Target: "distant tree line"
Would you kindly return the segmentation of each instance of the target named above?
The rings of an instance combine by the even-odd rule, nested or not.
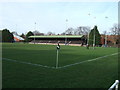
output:
[[[90,27],[86,26],[82,26],[75,28],[71,28],[71,27],[66,30],[65,32],[61,33],[61,35],[66,35],[64,34],[69,35],[87,35],[90,31]]]
[[[105,31],[103,31],[104,39],[105,41],[106,37],[104,36],[108,35],[111,35],[110,40],[111,38],[111,42],[112,40],[115,47],[117,43],[119,45],[120,45],[120,25],[115,23],[113,26],[114,27],[111,27],[109,32]],[[120,47],[120,46],[119,46],[119,47]]]
[[[84,37],[83,37],[86,41],[87,44],[92,45],[94,42],[95,41],[95,45],[99,45],[101,41],[99,40],[101,40],[101,36],[97,27],[98,26],[93,27],[93,29],[89,29],[91,28],[87,26],[79,26],[81,27],[73,28],[71,27],[66,30],[62,33],[58,34],[54,34],[56,33],[50,31],[46,34],[44,33],[40,33],[40,32],[36,30],[32,32],[33,31],[30,31],[25,34],[23,33],[20,35],[19,36],[23,38],[24,38],[24,42],[29,42],[32,40],[28,38],[30,37],[28,36],[39,35],[66,35],[64,34],[69,35],[84,35]],[[19,35],[17,33],[18,32],[11,32],[7,29],[3,29],[2,31],[1,29],[2,35],[2,42],[14,42],[14,38],[13,34]],[[120,40],[118,40],[118,37],[114,37],[114,35],[120,35],[119,32],[120,34],[120,25],[118,28],[118,24],[114,24],[110,31],[111,35],[113,35],[112,40],[113,38],[114,44],[115,44],[120,42]],[[106,31],[104,31],[105,36],[106,35]],[[89,35],[89,39],[88,41],[88,37]],[[95,39],[94,38],[95,36]]]
[[[14,37],[12,33],[8,30],[7,29],[3,29],[2,32],[2,42],[14,42]]]
[[[12,42],[10,43],[14,42],[14,35],[12,34],[18,35],[17,32],[11,32],[7,29],[2,29],[4,30],[0,30],[1,34],[1,36],[2,40],[0,41],[5,42]],[[28,37],[34,35],[30,30],[25,36],[22,32],[22,35],[19,36],[25,39],[24,42],[28,42],[32,40],[30,39],[28,39]]]

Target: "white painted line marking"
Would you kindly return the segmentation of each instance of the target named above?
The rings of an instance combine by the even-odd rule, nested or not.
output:
[[[113,54],[107,55],[93,59],[88,60],[79,62],[72,64],[67,65],[59,67],[57,68],[61,69],[59,68],[64,68],[76,65],[87,62],[95,61],[96,60],[110,56],[117,55],[119,53],[115,53]]]
[[[87,62],[95,61],[96,60],[110,56],[117,55],[119,53],[120,53],[119,51],[118,53],[114,53],[109,55],[102,56],[97,58],[88,60],[75,63],[63,66],[56,68],[59,69],[64,68],[76,65]],[[27,64],[31,65],[38,66],[46,68],[57,69],[54,67],[52,67],[44,65],[39,64],[35,64],[28,62],[24,62],[11,59],[5,58],[1,58],[4,60],[15,62]]]
[[[26,64],[37,66],[43,67],[46,68],[50,68],[55,69],[55,67],[52,67],[44,65],[39,64],[35,64],[28,62],[19,61],[11,59],[5,58],[1,58],[4,60],[15,62]]]

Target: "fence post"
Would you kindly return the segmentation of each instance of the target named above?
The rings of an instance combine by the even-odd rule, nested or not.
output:
[[[107,90],[113,90],[111,89],[115,88],[115,90],[118,90],[119,80],[115,80],[115,83]]]
[[[115,83],[118,83],[115,87],[115,90],[119,90],[118,89],[119,81],[117,80],[116,79]]]

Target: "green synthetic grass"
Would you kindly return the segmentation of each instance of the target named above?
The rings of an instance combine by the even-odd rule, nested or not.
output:
[[[31,65],[22,63],[15,62],[4,60],[2,62],[3,69],[2,73],[3,75],[2,79],[3,83],[3,88],[104,88],[108,89],[114,82],[118,77],[118,55],[114,55],[113,56],[105,57],[95,61],[82,63],[77,65],[71,66],[64,68],[56,69],[41,67]],[[38,64],[45,65],[51,67],[55,67],[56,61],[56,46],[52,45],[44,45],[24,44],[15,44],[4,43],[2,48],[3,48],[2,54],[3,58],[13,59],[14,60],[22,62],[29,62],[34,64]],[[98,47],[93,50],[92,47],[88,50],[84,47],[74,46],[62,46],[61,44],[61,48],[59,52],[59,67],[72,64],[79,62],[88,60],[111,54],[116,53],[118,52],[117,48],[106,48]]]

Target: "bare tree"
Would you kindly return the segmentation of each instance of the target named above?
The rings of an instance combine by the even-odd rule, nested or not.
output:
[[[38,30],[34,30],[36,31],[33,31],[34,35],[44,35],[44,33],[40,33]]]
[[[65,32],[66,35],[73,35],[74,29],[72,28],[68,28]]]
[[[17,32],[15,31],[13,31],[12,34],[19,36]]]
[[[32,32],[35,34],[33,35],[38,35],[40,32],[36,30]]]
[[[82,33],[82,29],[81,31],[82,27],[77,27],[79,28],[75,29],[74,34],[77,35],[81,35]]]
[[[107,31],[103,31],[103,33],[101,34],[106,35],[107,33]]]
[[[118,30],[119,32],[118,25],[119,24],[114,24],[112,28],[111,29],[111,34],[114,35],[118,35]]]
[[[90,31],[90,27],[86,26],[87,27],[83,27],[83,35],[87,35]]]
[[[78,35],[78,29],[75,29],[74,31],[74,35]]]
[[[48,34],[46,35],[55,35],[55,33],[50,31],[46,33]]]
[[[118,24],[114,24],[112,28],[111,29],[112,41],[113,39],[114,46],[116,46],[116,44],[119,40],[119,36],[120,28],[119,29]]]
[[[64,32],[62,33],[61,34],[61,35],[65,35],[65,32]]]
[[[73,28],[69,28],[64,32],[60,34],[62,35],[66,35],[64,34],[69,35],[88,35],[90,31],[90,27],[86,26],[81,26],[75,29]]]
[[[74,32],[75,35],[88,35],[88,34],[90,31],[90,27],[86,26],[81,26],[77,28]]]

